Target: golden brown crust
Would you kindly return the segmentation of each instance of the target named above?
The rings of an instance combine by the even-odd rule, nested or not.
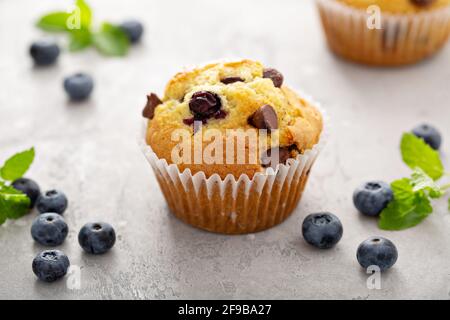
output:
[[[278,116],[279,128],[273,135],[279,137],[279,146],[296,146],[296,150],[304,151],[313,147],[319,140],[323,125],[321,113],[316,108],[285,86],[280,89],[275,87],[270,79],[263,79],[262,75],[264,67],[260,63],[247,60],[232,62],[210,64],[201,68],[179,73],[172,78],[167,85],[163,99],[163,104],[156,108],[154,118],[148,122],[146,140],[158,157],[166,159],[169,163],[173,163],[173,155],[178,153],[180,140],[173,139],[173,134],[179,129],[183,129],[189,133],[188,138],[191,143],[191,163],[177,163],[181,172],[188,168],[194,173],[201,171],[208,177],[216,173],[223,178],[230,174],[237,178],[242,174],[246,174],[251,178],[254,174],[263,170],[260,161],[261,150],[249,143],[248,132],[237,132],[234,138],[228,135],[226,129],[254,129],[247,121],[248,117],[263,105],[268,104],[274,108]],[[200,90],[206,90],[218,94],[222,100],[222,107],[228,115],[223,119],[211,119],[198,131],[194,134],[193,126],[186,125],[183,120],[192,117],[188,104],[193,93]],[[221,141],[223,146],[222,163],[194,163],[194,145],[196,140],[206,150],[211,141],[205,135],[211,129],[222,134]],[[236,145],[233,154],[225,149],[226,143],[232,139],[237,144],[236,137],[243,139],[245,148],[245,159],[244,164],[239,164]],[[226,85],[219,81],[225,77],[232,77],[244,78],[244,81]],[[267,146],[278,146],[267,138]],[[227,164],[227,156],[233,159],[232,164]]]
[[[347,5],[357,8],[365,10],[372,5],[376,5],[380,7],[381,11],[396,14],[401,14],[414,13],[437,9],[450,5],[450,0],[440,0],[430,1],[430,4],[426,5],[420,5],[414,4],[414,2],[410,0],[336,0]]]

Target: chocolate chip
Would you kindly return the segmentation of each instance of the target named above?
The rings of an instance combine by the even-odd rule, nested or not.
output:
[[[158,97],[156,94],[152,93],[149,95],[147,95],[147,103],[142,113],[143,117],[150,119],[153,119],[156,107],[161,104],[162,104],[162,102]]]
[[[284,164],[285,164],[287,160],[291,157],[289,147],[276,147],[268,150],[261,156],[261,163],[262,167],[266,168],[269,167],[276,168],[277,163]],[[279,157],[278,162],[276,161],[272,163],[272,150],[276,150],[274,149],[278,149],[278,153]]]
[[[274,85],[274,86],[279,88],[282,86],[284,78],[282,74],[277,70],[272,68],[265,68],[263,71],[263,78],[270,78],[272,81]]]
[[[272,106],[268,105],[264,105],[257,110],[248,119],[248,123],[253,126],[259,129],[264,129],[271,130],[278,129],[278,122],[277,115],[275,111]]]
[[[244,79],[243,79],[239,77],[228,77],[221,79],[221,82],[225,84],[229,84],[237,82],[244,82]]]
[[[412,4],[423,7],[425,7],[433,4],[436,0],[410,0]]]
[[[189,103],[189,107],[191,111],[197,119],[206,119],[211,117],[219,111],[221,107],[221,101],[218,95],[214,93],[207,91],[200,91],[193,94]]]

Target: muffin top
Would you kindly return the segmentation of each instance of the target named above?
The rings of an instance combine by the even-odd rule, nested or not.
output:
[[[237,178],[244,173],[250,177],[270,166],[274,167],[272,162],[266,159],[271,153],[278,154],[279,162],[285,163],[288,158],[292,158],[312,147],[318,142],[322,129],[322,118],[320,112],[312,105],[283,84],[283,75],[274,69],[264,67],[261,63],[249,60],[242,60],[233,62],[216,63],[176,74],[167,84],[164,95],[161,100],[156,94],[149,94],[147,104],[143,112],[144,117],[149,119],[147,129],[146,140],[158,157],[166,159],[168,163],[176,163],[181,171],[188,168],[194,173],[204,171],[207,177],[215,173],[224,178],[230,173]],[[218,140],[223,143],[223,147],[218,148],[211,153],[216,161],[195,161],[195,144],[203,146],[202,152],[211,152],[210,144]],[[188,137],[191,149],[180,151],[180,136]],[[239,159],[238,138],[244,138],[245,160]],[[258,140],[257,146],[246,138],[249,132],[253,132]],[[235,145],[230,149],[227,143],[234,138]],[[185,156],[191,151],[190,156],[181,161],[180,156]],[[254,151],[258,157],[249,159]],[[178,157],[175,161],[174,154]]]
[[[413,13],[420,12],[426,10],[431,10],[444,7],[450,5],[450,0],[336,0],[338,1],[357,8],[366,9],[371,5],[378,5],[383,12],[394,13]]]

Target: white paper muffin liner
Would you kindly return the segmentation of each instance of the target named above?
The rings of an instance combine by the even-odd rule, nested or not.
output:
[[[400,65],[414,63],[432,55],[445,45],[450,35],[450,6],[416,13],[400,14],[382,13],[382,29],[368,29],[367,24],[368,14],[364,10],[347,5],[335,0],[316,0],[329,46],[338,55],[353,61],[376,65]]]
[[[323,129],[318,143],[294,159],[288,159],[287,164],[278,164],[276,169],[268,168],[263,172],[257,173],[251,178],[244,173],[237,178],[230,173],[223,180],[217,173],[207,177],[204,172],[198,172],[193,175],[189,168],[181,172],[176,164],[170,164],[164,159],[158,157],[146,142],[147,119],[143,123],[139,141],[142,150],[153,170],[170,209],[176,216],[185,222],[199,228],[213,232],[229,234],[240,234],[260,231],[271,227],[283,221],[292,213],[299,201],[311,169],[318,155],[324,146],[329,135],[328,116],[318,103],[304,95],[300,94],[302,98],[314,106],[321,112],[323,119]]]

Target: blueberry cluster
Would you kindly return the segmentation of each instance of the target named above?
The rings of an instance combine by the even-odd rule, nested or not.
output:
[[[36,207],[40,214],[32,223],[31,232],[32,238],[41,245],[48,246],[57,246],[62,244],[67,237],[69,228],[62,215],[68,207],[68,200],[65,194],[58,190],[51,190],[41,193],[39,186],[35,181],[25,178],[20,178],[12,183],[13,187],[27,195],[30,200],[30,208]],[[78,239],[80,246],[87,252],[93,254],[101,254],[106,252],[114,246],[116,239],[115,231],[110,224],[103,222],[95,222],[84,225],[79,232]],[[32,266],[33,271],[39,279],[48,282],[52,282],[62,277],[66,274],[70,264],[68,257],[59,250],[47,250],[40,253],[34,258]],[[86,73],[76,73],[65,78],[63,82],[63,87],[71,101],[82,101],[88,99],[94,88],[94,79]],[[36,66],[49,66],[56,63],[61,51],[57,43],[51,40],[40,40],[32,43],[30,47],[29,52]],[[143,25],[137,20],[124,21],[120,26],[132,44],[139,42],[143,33]]]
[[[355,206],[363,215],[372,216],[379,216],[381,213],[393,199],[393,193],[389,184],[382,181],[368,181],[361,185],[354,191],[353,200]],[[412,129],[412,133],[419,138],[420,138],[431,147],[436,150],[439,150],[442,140],[440,132],[434,127],[428,124],[421,124]]]
[[[353,202],[355,207],[361,214],[372,217],[376,217],[380,215],[383,210],[388,206],[390,202],[394,200],[394,195],[390,185],[382,181],[375,180],[366,182],[356,188],[353,194]],[[360,244],[357,250],[357,259],[361,266],[366,268],[372,265],[378,266],[381,271],[387,270],[394,265],[398,257],[398,253],[394,244],[389,240],[382,237],[371,237]],[[422,124],[412,128],[412,133],[419,138],[420,138],[433,149],[439,150],[442,142],[442,138],[440,133],[434,126],[427,124]]]
[[[66,77],[63,82],[63,87],[71,101],[79,101],[86,100],[92,93],[94,86],[93,78],[88,74],[79,72]],[[41,67],[55,64],[61,52],[60,48],[55,41],[48,39],[34,41],[30,46],[29,53],[33,60],[35,65]],[[129,20],[122,23],[120,27],[129,39],[130,43],[134,44],[139,42],[144,31],[143,26],[138,20]]]
[[[343,233],[343,228],[342,224],[337,216],[328,212],[323,212],[308,215],[304,220],[302,226],[302,233],[306,242],[320,249],[329,249],[335,246],[341,240]],[[394,265],[398,257],[398,253],[394,244],[388,239],[381,237],[371,237],[360,244],[357,250],[357,260],[363,268],[367,268],[371,266],[377,266],[380,271],[385,271]]]
[[[37,243],[44,246],[53,247],[63,244],[68,234],[69,229],[63,215],[68,206],[68,200],[65,194],[58,190],[50,190],[42,193],[38,184],[33,180],[26,178],[20,178],[13,182],[12,186],[25,194],[30,198],[31,208],[35,207],[40,214],[33,222],[31,228],[31,236]],[[87,252],[91,254],[103,254],[109,250],[114,246],[116,239],[115,231],[110,224],[103,222],[95,222],[84,225],[79,232],[78,239],[80,246]],[[33,271],[39,279],[48,282],[52,282],[62,277],[66,274],[70,264],[68,257],[61,250],[45,250],[37,255],[33,261],[32,267]]]

